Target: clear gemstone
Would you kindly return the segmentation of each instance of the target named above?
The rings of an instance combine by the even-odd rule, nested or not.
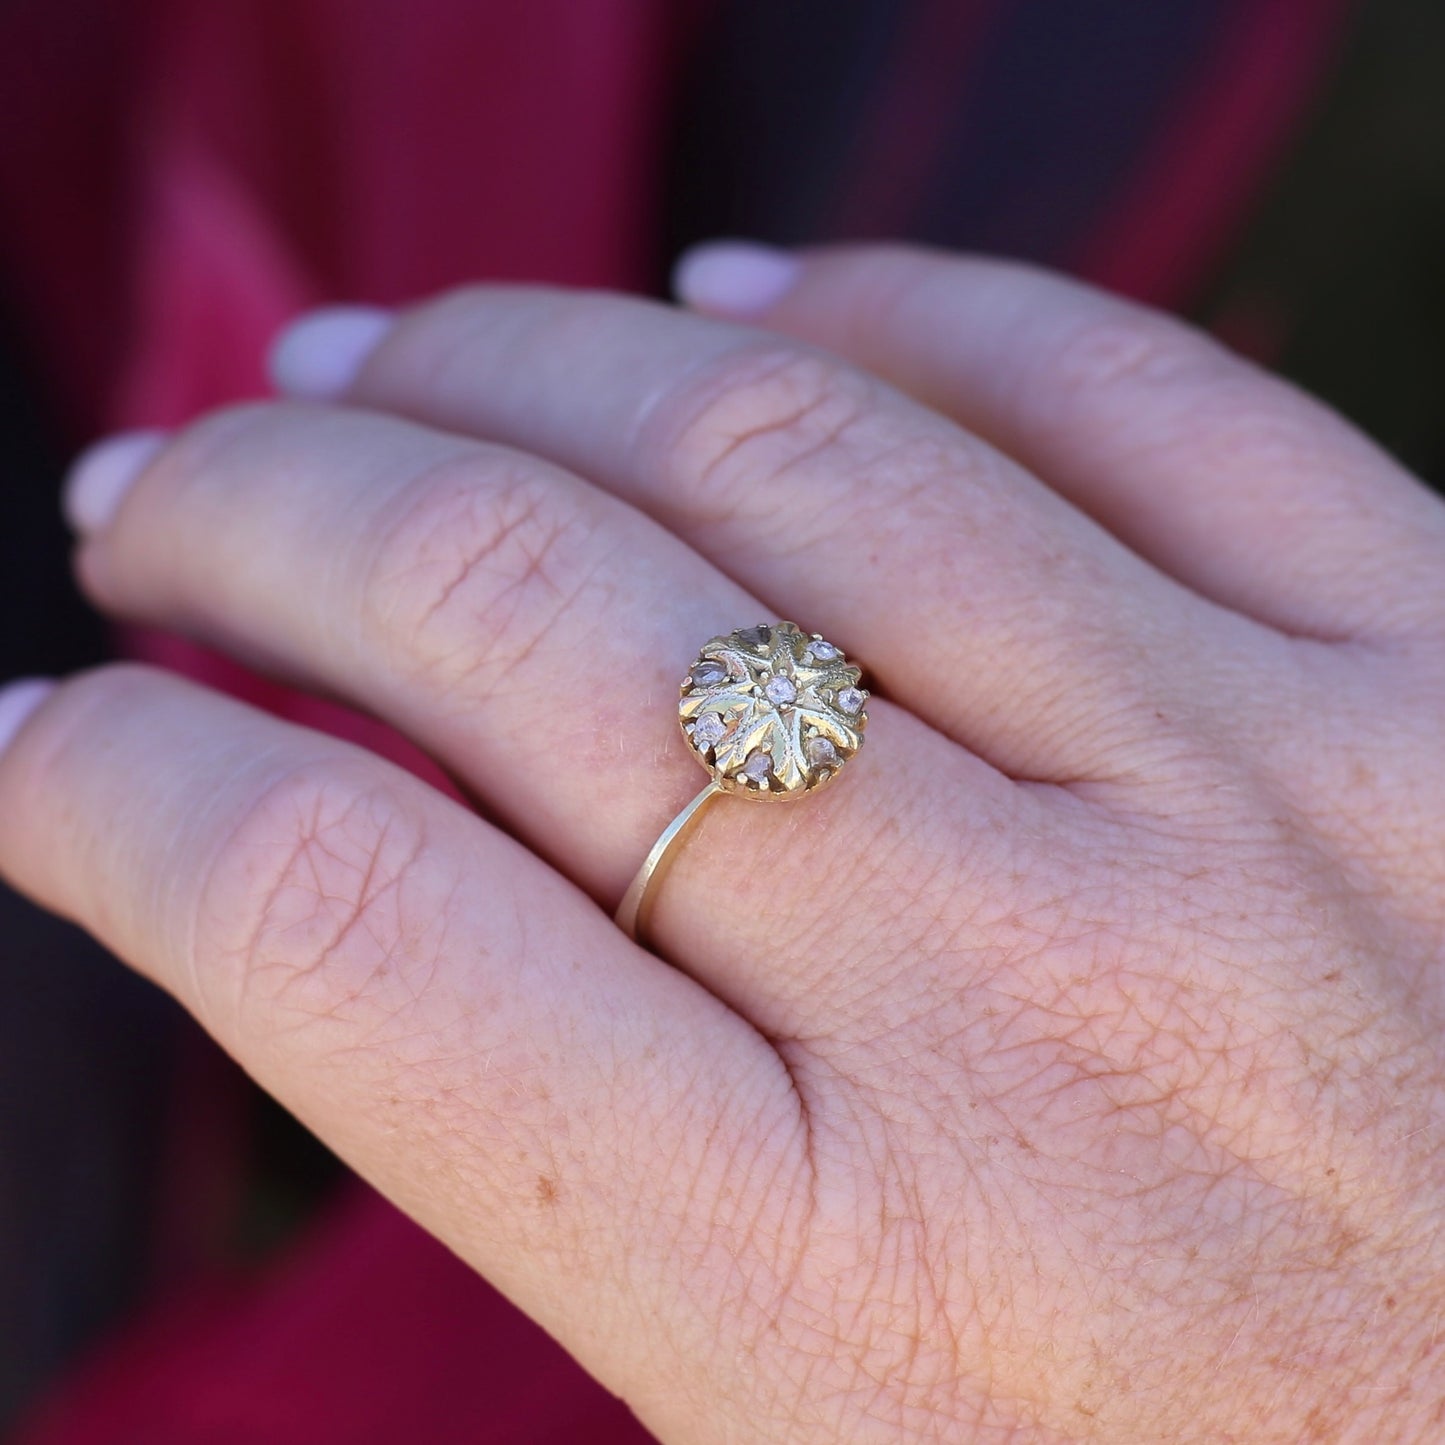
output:
[[[769,644],[771,640],[771,627],[762,623],[754,627],[739,630],[735,635],[744,646],[763,646]]]
[[[836,701],[840,710],[851,715],[860,712],[866,699],[864,693],[858,688],[850,686],[838,690],[836,694]]]
[[[806,741],[805,750],[809,763],[816,767],[836,767],[840,761],[839,755],[835,746],[831,740],[821,735],[815,735]]]
[[[840,650],[832,644],[822,640],[814,640],[808,645],[807,652],[814,661],[823,662],[833,661],[841,656]]]
[[[797,695],[797,689],[793,680],[785,675],[778,675],[769,679],[763,690],[767,699],[776,705],[786,705],[795,702]]]
[[[692,724],[691,737],[694,746],[701,751],[716,745],[726,732],[726,725],[717,713],[704,713]]]
[[[772,766],[772,758],[766,749],[756,749],[748,755],[740,770],[741,774],[756,782],[763,783],[768,779]]]
[[[724,663],[711,659],[706,659],[693,666],[690,679],[695,686],[708,687],[714,686],[727,680],[728,672]]]

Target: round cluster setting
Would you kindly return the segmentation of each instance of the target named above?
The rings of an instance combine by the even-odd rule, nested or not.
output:
[[[681,687],[679,720],[688,743],[722,789],[746,797],[781,800],[799,797],[832,781],[863,744],[868,693],[860,686],[861,673],[836,645],[789,622],[763,623],[711,639],[700,651]]]

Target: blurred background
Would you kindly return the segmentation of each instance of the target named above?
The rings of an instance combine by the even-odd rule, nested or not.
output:
[[[0,0],[0,677],[64,671],[125,652],[184,668],[291,716],[356,734],[360,724],[170,639],[111,631],[75,594],[55,498],[67,457],[102,430],[177,423],[214,404],[261,393],[265,342],[298,309],[328,300],[399,301],[470,278],[536,280],[663,293],[670,263],[690,241],[726,233],[786,244],[886,236],[1033,258],[1192,317],[1340,408],[1437,486],[1445,472],[1445,4],[1431,0]],[[165,1001],[75,932],[0,891],[0,1432],[27,1445],[128,1442],[646,1441],[635,1421],[481,1281],[353,1180]]]

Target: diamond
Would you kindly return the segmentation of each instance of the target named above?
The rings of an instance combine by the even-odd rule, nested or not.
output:
[[[816,735],[809,738],[805,745],[805,752],[810,764],[816,767],[835,767],[841,762],[836,748],[831,740],[821,735]]]
[[[772,768],[772,758],[766,749],[755,749],[748,756],[740,770],[742,775],[758,783],[766,783]]]
[[[703,687],[712,687],[728,680],[728,672],[725,664],[713,659],[704,659],[693,666],[691,673],[691,681],[694,686]]]
[[[769,679],[763,690],[767,699],[776,705],[785,705],[795,703],[797,695],[797,687],[790,677],[780,674]]]
[[[857,666],[851,665],[843,648],[786,620],[741,627],[702,643],[693,654],[678,695],[678,719],[684,743],[719,788],[740,797],[763,802],[800,797],[835,779],[862,746],[869,695]]]
[[[690,735],[694,747],[701,751],[716,745],[726,733],[726,724],[717,713],[704,713],[698,717],[692,726]]]

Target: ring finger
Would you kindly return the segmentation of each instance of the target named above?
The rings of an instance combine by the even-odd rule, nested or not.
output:
[[[672,723],[678,678],[704,639],[766,617],[769,609],[640,512],[558,468],[524,454],[360,410],[270,404],[222,412],[188,429],[148,461],[108,520],[93,503],[118,465],[114,448],[82,464],[72,488],[72,514],[91,529],[78,561],[86,586],[104,606],[132,618],[187,631],[266,667],[359,702],[410,734],[472,788],[527,842],[602,899],[614,901],[657,832],[703,780]],[[716,812],[662,890],[653,932],[736,1004],[788,992],[777,949],[802,884],[798,838],[817,826],[846,837],[909,840],[869,849],[866,879],[842,877],[854,852],[840,848],[830,886],[850,898],[849,916],[920,870],[912,853],[939,809],[982,824],[1037,801],[906,713],[875,701],[871,729],[888,751],[887,782],[865,752],[853,780],[800,811],[733,804]],[[806,960],[789,977],[807,994],[817,989]]]

